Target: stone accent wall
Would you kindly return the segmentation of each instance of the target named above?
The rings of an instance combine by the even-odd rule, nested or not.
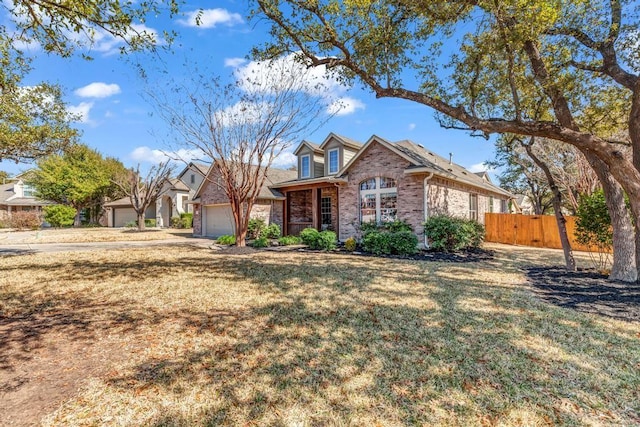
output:
[[[453,181],[440,178],[433,178],[428,181],[429,187],[429,216],[444,214],[464,218],[469,218],[469,194],[472,193],[478,194],[478,221],[484,224],[484,214],[489,212],[489,199],[492,195],[484,190],[469,186]],[[502,200],[507,200],[506,196],[494,195],[494,212],[500,212],[500,205]]]
[[[194,236],[202,236],[202,205],[200,204],[194,204],[193,207],[193,232]]]
[[[394,178],[398,186],[398,219],[406,221],[414,228],[414,232],[420,237],[423,233],[423,207],[424,201],[423,178],[404,174],[404,170],[410,165],[408,161],[384,147],[377,142],[373,142],[348,169],[348,183],[340,187],[339,194],[340,223],[339,230],[339,240],[345,240],[352,236],[359,236],[360,216],[360,198],[359,185],[363,180],[379,176]]]

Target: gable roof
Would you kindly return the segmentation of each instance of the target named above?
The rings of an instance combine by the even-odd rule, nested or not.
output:
[[[373,135],[354,157],[335,176],[341,176],[345,174],[351,166],[366,150],[369,145],[376,142],[408,161],[411,165],[405,170],[405,173],[432,173],[435,175],[456,181],[461,182],[474,187],[483,189],[510,197],[514,197],[511,193],[495,185],[488,180],[482,178],[482,174],[473,173],[461,166],[452,162],[409,140],[404,140],[396,142],[390,142],[375,135]]]
[[[326,145],[331,139],[335,139],[342,143],[343,145],[348,147],[356,151],[362,148],[363,144],[359,142],[349,138],[331,132],[320,145],[319,149],[323,150]]]
[[[287,170],[270,167],[267,172],[264,184],[260,190],[258,197],[260,199],[284,199],[284,195],[275,189],[271,189],[270,187],[279,183],[282,182],[293,180],[297,177],[297,171],[293,170]],[[212,165],[197,190],[193,198],[195,200],[200,197],[202,191],[206,185],[215,184],[208,179],[213,169],[213,165]]]
[[[43,206],[53,204],[55,203],[47,200],[41,200],[34,197],[15,197],[16,195],[14,187],[17,181],[12,182],[0,185],[0,205],[13,206]]]
[[[185,173],[193,167],[195,170],[204,176],[206,176],[207,172],[208,172],[209,166],[201,163],[191,162],[189,162],[185,168],[177,175],[177,178],[181,178]]]
[[[298,145],[298,146],[294,152],[292,153],[297,156],[302,147],[306,146],[310,149],[316,154],[324,155],[324,151],[320,148],[320,146],[314,143],[304,140]]]

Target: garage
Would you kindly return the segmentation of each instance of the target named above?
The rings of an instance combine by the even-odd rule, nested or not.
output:
[[[204,214],[205,224],[202,225],[206,236],[214,237],[218,237],[222,235],[235,235],[235,230],[234,221],[231,206],[228,204],[224,205],[212,205],[204,207]]]
[[[124,227],[128,223],[133,221],[133,222],[137,221],[137,214],[133,208],[114,208],[113,214],[114,218],[113,222],[115,227]]]

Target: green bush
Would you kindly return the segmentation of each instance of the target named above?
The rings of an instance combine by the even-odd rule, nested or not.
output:
[[[135,220],[131,221],[130,221],[126,223],[125,223],[124,227],[127,228],[137,228],[137,221]]]
[[[396,220],[392,222],[383,223],[382,226],[385,229],[393,233],[400,232],[413,232],[413,227],[409,224],[406,222],[402,220]]]
[[[610,215],[606,203],[604,192],[601,190],[589,195],[584,195],[580,197],[577,212],[576,229],[575,233],[578,243],[596,248],[595,252],[598,256],[591,256],[591,260],[594,267],[600,270],[606,269],[609,263],[609,253],[612,252],[613,240],[613,233]]]
[[[146,227],[156,227],[157,221],[156,223],[156,219],[145,219],[144,222]]]
[[[344,246],[346,250],[352,252],[356,250],[357,246],[357,242],[355,238],[353,237],[349,237],[345,242]]]
[[[216,241],[216,243],[223,245],[233,245],[237,242],[235,236],[231,235],[223,235],[219,237],[218,237]]]
[[[33,230],[40,228],[42,221],[41,215],[35,211],[18,211],[12,213],[9,219],[9,227],[14,228],[20,230],[28,229]]]
[[[451,217],[446,215],[438,215],[429,218],[424,224],[425,229],[425,233],[429,240],[431,248],[437,251],[441,251],[452,252],[466,249],[479,247],[483,242],[485,233],[484,226],[476,221],[472,220]]]
[[[271,224],[265,228],[261,234],[268,238],[273,239],[277,239],[281,237],[281,229],[279,225],[275,223]]]
[[[180,218],[182,222],[183,227],[181,228],[192,228],[193,224],[193,213],[189,213],[185,212],[180,214]]]
[[[182,228],[182,224],[183,224],[180,217],[179,216],[175,216],[170,218],[170,226],[173,228]]]
[[[264,248],[269,246],[269,241],[267,237],[263,236],[254,239],[252,245],[255,248]]]
[[[377,230],[370,230],[365,232],[362,240],[362,246],[364,251],[378,255],[387,254],[391,254],[390,239],[390,234],[391,233]]]
[[[336,246],[337,240],[337,236],[335,232],[326,230],[319,233],[317,243],[314,249],[318,249],[328,251],[335,249],[337,245]]]
[[[289,235],[291,236],[283,236],[278,239],[279,244],[283,246],[297,245],[301,243],[302,241],[299,237]]]
[[[47,223],[54,227],[67,227],[73,225],[76,213],[76,209],[70,206],[58,204],[44,207],[44,218]]]
[[[403,255],[411,255],[417,252],[418,239],[415,234],[411,231],[405,230],[400,230],[402,231],[389,232],[389,243],[390,249],[392,254]]]
[[[300,233],[300,237],[303,243],[307,245],[312,249],[317,250],[323,250],[327,251],[332,250],[336,248],[337,237],[335,232],[326,230],[326,231],[319,232],[314,228],[306,228]]]
[[[312,248],[316,246],[316,243],[319,237],[319,233],[317,229],[309,227],[302,230],[300,234],[300,237],[303,243],[308,246]]]
[[[249,220],[247,231],[247,237],[250,239],[255,239],[259,238],[262,234],[263,230],[266,228],[266,224],[264,220],[259,218],[253,218]]]

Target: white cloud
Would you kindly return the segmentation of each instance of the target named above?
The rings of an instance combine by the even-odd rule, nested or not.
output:
[[[495,169],[488,167],[483,163],[478,163],[472,165],[467,168],[469,171],[474,173],[479,172],[493,172]]]
[[[234,58],[225,58],[224,62],[224,66],[227,67],[237,68],[238,67],[246,62],[246,59],[242,58],[236,58],[238,57]]]
[[[342,116],[351,114],[355,112],[360,109],[365,109],[365,104],[358,100],[350,97],[343,97],[336,100],[330,104],[327,108],[327,114],[334,114],[337,116]]]
[[[411,131],[412,131],[416,128],[416,124],[414,123],[410,123],[408,126],[408,130]]]
[[[103,98],[118,94],[121,92],[119,85],[115,84],[108,84],[101,82],[94,82],[90,84],[80,88],[74,91],[75,95],[85,98]]]
[[[200,28],[214,28],[220,24],[231,26],[236,24],[240,24],[244,22],[241,15],[237,13],[233,13],[221,8],[216,8],[212,9],[204,9],[185,13],[187,19],[181,19],[177,21],[184,26]]]
[[[91,123],[89,115],[90,111],[95,103],[92,102],[82,102],[75,106],[68,106],[67,109],[68,112],[78,117],[77,121],[81,123]]]
[[[298,55],[290,54],[271,61],[251,61],[233,71],[237,82],[241,89],[247,92],[274,92],[280,90],[295,88],[299,91],[321,98],[327,106],[327,111],[333,114],[346,115],[366,107],[361,101],[344,95],[348,92],[349,87],[338,80],[336,76],[329,71],[323,66],[309,67],[298,59]],[[285,76],[293,80],[288,80],[283,77]]]
[[[181,159],[187,162],[201,160],[205,157],[202,152],[195,150],[180,149],[175,151],[169,151],[156,149],[152,149],[147,146],[141,146],[135,148],[129,155],[130,159],[140,162],[152,163],[155,164],[169,160]]]
[[[294,155],[293,152],[287,151],[288,152],[283,152],[272,161],[272,166],[276,168],[282,168],[286,169],[297,164],[297,156]]]

